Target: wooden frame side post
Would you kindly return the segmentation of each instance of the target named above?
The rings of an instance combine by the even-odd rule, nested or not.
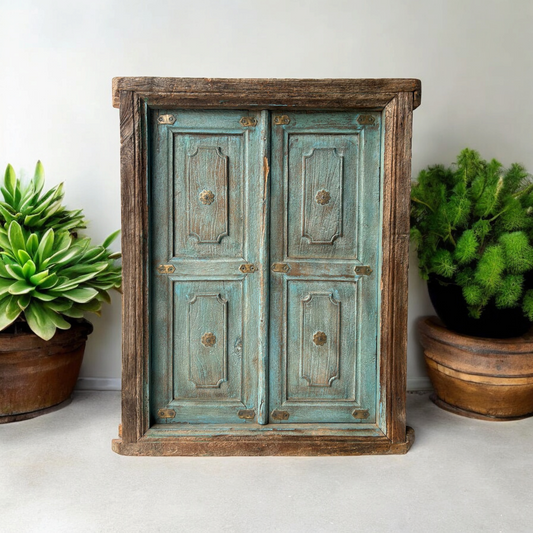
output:
[[[145,403],[148,374],[148,280],[147,276],[148,260],[148,212],[146,154],[146,124],[144,118],[144,104],[133,91],[120,91],[121,176],[122,251],[123,255],[122,340],[122,439],[124,443],[135,443],[147,432],[149,413]]]
[[[385,125],[383,208],[383,236],[382,243],[383,251],[381,333],[381,381],[385,396],[387,427],[386,433],[394,445],[406,441],[406,384],[407,362],[407,330],[409,219],[411,168],[411,148],[413,97],[413,92],[401,92],[384,109]]]

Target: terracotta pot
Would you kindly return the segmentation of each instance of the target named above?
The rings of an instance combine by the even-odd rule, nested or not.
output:
[[[432,400],[439,406],[460,415],[487,420],[513,420],[533,416],[533,330],[520,337],[505,339],[479,338],[459,334],[447,329],[437,317],[422,317],[417,323],[429,376],[435,391]]]
[[[83,319],[75,322],[69,330],[58,330],[55,336],[49,341],[44,341],[34,334],[26,332],[13,334],[0,333],[0,423],[4,423],[36,417],[56,409],[68,403],[77,380],[84,353],[86,340],[93,328],[91,323]]]

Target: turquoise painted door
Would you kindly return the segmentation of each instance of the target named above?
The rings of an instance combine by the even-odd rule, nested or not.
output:
[[[342,113],[292,113],[272,118],[271,254],[270,389],[270,423],[375,423],[378,400],[378,366],[377,347],[379,308],[380,190],[380,165],[381,119],[379,113]]]
[[[224,424],[307,423],[375,424],[379,402],[378,355],[380,240],[380,162],[381,122],[380,113],[319,113],[272,114],[268,112],[230,111],[159,110],[152,113],[150,126],[150,312],[150,408],[152,423]]]
[[[151,254],[150,316],[151,338],[150,398],[152,423],[251,423],[266,418],[265,388],[257,386],[261,377],[260,364],[266,357],[267,308],[264,273],[259,266],[266,264],[263,204],[266,192],[263,182],[263,170],[267,114],[236,111],[159,110],[151,116],[150,232]]]

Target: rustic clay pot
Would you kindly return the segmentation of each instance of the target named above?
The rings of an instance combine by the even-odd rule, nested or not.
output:
[[[93,328],[90,322],[82,319],[75,322],[69,330],[59,330],[51,340],[45,341],[32,333],[28,332],[9,334],[0,332],[0,423],[4,423],[36,417],[59,408],[68,403],[77,380],[84,353],[86,340]]]
[[[432,399],[439,407],[464,416],[487,420],[514,420],[533,416],[533,334],[531,330],[523,336],[509,339],[498,339],[474,337],[459,334],[447,329],[437,317],[424,317],[418,320],[418,328],[424,352],[427,370],[435,392]]]

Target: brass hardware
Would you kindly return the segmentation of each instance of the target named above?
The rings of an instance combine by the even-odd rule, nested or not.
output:
[[[213,333],[209,332],[202,334],[201,340],[202,344],[206,347],[211,347],[215,345],[216,343],[216,337]]]
[[[240,119],[240,124],[244,127],[255,127],[257,124],[257,120],[253,117],[245,116]]]
[[[376,121],[375,117],[373,115],[367,114],[362,114],[358,116],[357,122],[361,125],[374,125]]]
[[[170,114],[166,114],[164,115],[159,115],[158,118],[158,123],[162,125],[173,125],[176,120],[174,116]]]
[[[352,412],[352,416],[356,419],[367,419],[369,416],[369,411],[367,410],[362,410],[364,411],[358,410],[357,409]]]
[[[250,420],[255,418],[255,410],[251,409],[247,409],[249,410],[239,410],[237,414],[239,418],[243,419]]]
[[[215,196],[213,192],[209,190],[204,190],[200,193],[199,197],[200,201],[205,205],[210,205],[214,200]]]
[[[248,263],[240,265],[239,270],[243,273],[247,274],[250,273],[254,273],[257,269],[255,265],[251,263]]]
[[[172,265],[162,265],[164,264],[160,265],[157,268],[158,273],[163,274],[171,274],[175,272],[175,267]]]
[[[163,408],[158,410],[158,417],[162,419],[166,419],[173,418],[177,415],[176,414],[175,410],[167,408]]]
[[[321,190],[317,193],[315,198],[317,203],[321,205],[325,205],[329,203],[331,196],[329,192],[325,190]]]
[[[370,275],[373,271],[371,267],[367,266],[356,266],[355,269],[354,268],[356,274],[361,276],[364,275]]]
[[[271,267],[272,272],[277,272],[288,273],[290,270],[290,265],[285,263],[273,263]]]
[[[313,338],[313,342],[318,346],[323,346],[327,341],[327,336],[324,332],[320,331],[319,331],[314,334]]]
[[[275,125],[288,125],[290,122],[290,118],[286,115],[275,115],[273,121]]]
[[[275,420],[288,420],[290,415],[288,411],[277,410],[273,410],[271,414],[271,418]]]

